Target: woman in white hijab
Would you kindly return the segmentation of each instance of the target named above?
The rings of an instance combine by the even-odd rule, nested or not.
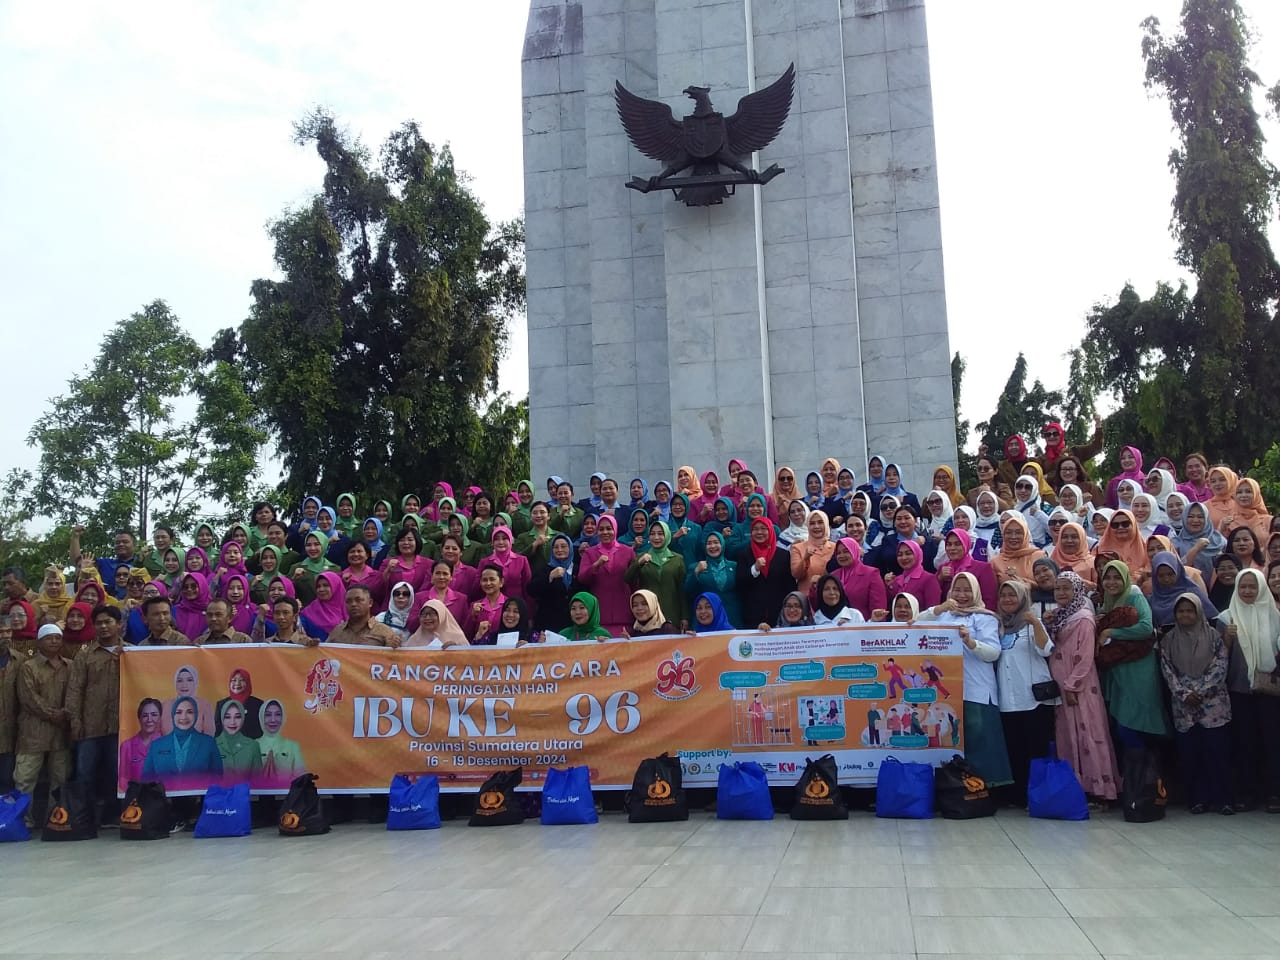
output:
[[[1161,511],[1165,510],[1168,497],[1176,491],[1177,485],[1173,475],[1170,471],[1160,468],[1155,468],[1148,473],[1144,484],[1145,492],[1154,497]]]
[[[809,536],[807,523],[810,510],[803,500],[795,499],[789,503],[787,511],[788,526],[781,531],[777,538],[778,543],[787,547],[794,543],[803,543]]]
[[[1229,622],[1224,636],[1230,648],[1227,678],[1230,693],[1236,778],[1235,801],[1237,809],[1247,809],[1260,798],[1265,798],[1267,812],[1280,813],[1280,698],[1259,690],[1274,685],[1280,653],[1280,614],[1270,594],[1262,571],[1247,567],[1238,573],[1228,609]]]

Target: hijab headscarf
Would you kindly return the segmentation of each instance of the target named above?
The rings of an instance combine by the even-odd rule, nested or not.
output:
[[[388,593],[388,605],[386,611],[378,618],[386,625],[406,635],[408,631],[408,624],[415,609],[416,592],[411,584],[406,581],[397,581]],[[409,597],[403,604],[398,606],[394,594],[396,590],[408,589]]]
[[[687,473],[688,478],[687,486],[682,489],[679,485],[679,480],[677,478],[677,493],[685,493],[691,502],[696,499],[702,497],[702,488],[699,481],[698,475],[693,467],[685,465],[678,468],[677,477],[678,478],[681,472]]]
[[[692,625],[696,633],[706,633],[732,631],[734,627],[728,619],[722,602],[719,596],[713,592],[704,592],[695,598],[693,605],[695,611],[699,601],[705,600],[713,610],[713,619],[711,624],[703,625],[694,616]]]
[[[785,516],[787,508],[792,500],[800,498],[802,494],[797,485],[797,480],[794,470],[786,465],[776,471],[775,479],[771,493],[776,513],[780,517]],[[784,480],[790,480],[789,484],[784,488]]]
[[[405,647],[425,647],[437,638],[444,644],[470,646],[468,639],[452,614],[441,600],[432,597],[424,603],[420,610],[432,609],[438,616],[438,627],[434,633],[428,633],[420,616],[418,629],[405,641]]]
[[[990,542],[993,534],[999,534],[1001,527],[1001,513],[998,499],[993,492],[987,490],[980,493],[976,499],[977,506],[973,529]],[[991,514],[983,514],[983,503],[989,503],[991,507]]]
[[[210,594],[207,576],[202,573],[189,573],[182,575],[179,586],[179,600],[173,608],[173,619],[177,630],[189,639],[197,638],[206,628],[205,610],[210,600]],[[183,596],[182,587],[188,579],[194,581],[198,587],[198,596],[193,599]]]
[[[806,474],[804,490],[800,494],[800,498],[805,505],[811,510],[819,507],[824,499],[823,488],[823,481],[820,473],[816,471],[811,471]],[[808,482],[811,477],[816,478],[818,482],[819,492],[815,494],[809,493],[809,484]]]
[[[1156,627],[1168,626],[1175,622],[1174,610],[1178,597],[1185,593],[1193,593],[1201,600],[1202,610],[1207,619],[1213,620],[1218,618],[1220,614],[1200,587],[1187,576],[1184,565],[1173,551],[1161,551],[1156,553],[1152,559],[1153,576],[1152,581],[1152,591],[1149,601],[1153,617],[1153,622]],[[1167,588],[1161,586],[1156,575],[1160,567],[1167,567],[1175,573],[1176,580],[1173,586]]]
[[[834,621],[841,612],[851,606],[841,581],[836,575],[830,573],[821,577],[817,584],[817,609],[830,620]],[[827,581],[833,582],[839,592],[839,597],[836,604],[828,604],[825,599],[824,590]]]
[[[894,579],[893,584],[895,589],[899,591],[912,584],[928,579],[931,575],[925,570],[924,565],[923,551],[919,544],[913,539],[905,539],[898,542],[898,548],[906,546],[914,558],[914,563],[910,569],[904,571]]]
[[[1072,598],[1066,605],[1058,604],[1058,614],[1048,626],[1051,636],[1056,640],[1059,631],[1076,617],[1086,615],[1092,618],[1093,610],[1087,585],[1073,570],[1063,570],[1058,575],[1058,581],[1066,580],[1072,586]]]
[[[1076,484],[1065,484],[1058,490],[1058,498],[1060,502],[1063,498],[1063,494],[1069,491],[1074,495],[1076,504],[1075,509],[1069,509],[1064,506],[1060,508],[1066,510],[1074,517],[1082,521],[1087,521],[1091,511],[1090,504],[1085,501],[1081,487]]]
[[[317,576],[317,581],[326,579],[331,589],[331,596],[329,600],[320,600],[318,596],[303,608],[301,612],[311,624],[326,634],[331,633],[338,625],[346,620],[345,596],[347,592],[340,576],[332,571],[324,571]]]
[[[644,508],[648,500],[649,492],[649,488],[647,483],[643,478],[635,477],[629,483],[628,488],[629,506],[633,508]],[[638,481],[642,487],[642,492],[641,497],[637,499],[630,497],[630,489]]]
[[[1130,479],[1126,479],[1121,481],[1117,484],[1116,491],[1116,496],[1118,508],[1123,509],[1130,509],[1134,498],[1142,492],[1141,482]]]
[[[649,526],[650,532],[655,527],[661,528],[665,536],[665,541],[662,548],[656,549],[650,545],[647,551],[652,563],[659,568],[677,555],[671,548],[671,534],[670,527],[663,521],[655,520]]]
[[[1235,472],[1224,466],[1215,466],[1209,470],[1205,482],[1212,488],[1211,480],[1216,473],[1222,475],[1227,481],[1224,495],[1214,494],[1206,503],[1214,527],[1218,528],[1227,517],[1236,515],[1237,507],[1234,498],[1239,479]]]
[[[805,500],[793,500],[788,505],[786,513],[788,520],[788,526],[782,531],[780,539],[789,545],[793,543],[801,543],[808,539],[808,517],[811,512]],[[790,521],[790,505],[798,503],[805,509],[805,519],[799,524]]]
[[[706,490],[709,480],[715,480],[718,488],[719,478],[715,471],[708,470],[700,476],[700,492],[698,496],[691,498],[691,507],[700,521],[704,511],[713,516],[714,505],[721,493],[709,494]]]
[[[768,533],[768,538],[765,544],[758,544],[752,536],[749,541],[750,549],[754,560],[764,559],[768,563],[777,551],[777,535],[773,524],[765,518],[757,518],[751,521],[750,527],[752,532],[757,525],[763,525]]]
[[[1160,487],[1154,497],[1161,511],[1165,510],[1168,497],[1177,490],[1174,474],[1169,470],[1157,467],[1148,472],[1147,480],[1154,474],[1160,478]]]
[[[885,465],[884,471],[885,481],[882,488],[882,494],[892,496],[900,501],[908,494],[903,485],[903,478],[901,469],[899,465],[891,462]],[[898,482],[897,486],[890,487],[887,482],[887,474],[891,468],[898,474]]]
[[[64,641],[76,643],[87,643],[95,638],[95,631],[92,621],[92,609],[87,603],[74,602],[68,608],[68,613],[72,610],[78,611],[84,619],[84,626],[78,630],[72,630],[69,626],[63,625],[62,632]],[[33,619],[29,612],[29,622]]]
[[[1201,565],[1201,559],[1207,562],[1207,567],[1211,571],[1213,562],[1227,549],[1226,537],[1214,527],[1207,505],[1201,502],[1190,502],[1184,511],[1182,526],[1174,532],[1170,539],[1173,546],[1184,558],[1200,539],[1207,539],[1210,543],[1198,553],[1196,566],[1202,573],[1206,571],[1206,567]],[[1204,517],[1204,524],[1200,533],[1194,534],[1188,529],[1187,520],[1193,510],[1197,511]]]
[[[820,467],[825,467],[829,464],[835,466],[836,482],[829,486],[824,482],[823,492],[826,497],[834,497],[838,491],[838,477],[841,467],[838,461],[832,457],[828,457],[821,462]],[[822,471],[820,468],[818,476],[822,477]]]
[[[563,583],[567,589],[573,581],[575,565],[575,552],[572,539],[566,534],[559,533],[551,538],[548,554],[549,559],[545,574],[549,575],[550,571],[559,568],[564,568]],[[554,545],[557,540],[564,540],[569,548],[569,557],[562,561],[556,559],[554,555]]]
[[[944,529],[952,520],[955,510],[954,506],[947,492],[940,489],[934,488],[925,498],[919,526],[922,533],[933,536],[941,536]],[[935,517],[929,505],[935,498],[941,499],[942,513]]]
[[[1034,564],[1036,560],[1045,558],[1044,551],[1035,545],[1025,518],[1021,513],[1013,512],[1001,527],[1003,541],[1000,554],[1001,559],[1012,568],[1018,578],[1031,583],[1034,579]],[[1016,549],[1009,546],[1006,532],[1010,526],[1017,524],[1023,532],[1023,545]]]
[[[1026,584],[1019,580],[1010,580],[1000,586],[1000,591],[1007,587],[1015,591],[1018,601],[1018,606],[1014,611],[1007,613],[1002,610],[998,613],[1003,632],[1008,633],[1015,632],[1022,627],[1022,615],[1030,609],[1031,601],[1030,592]]]
[[[45,568],[41,589],[34,602],[33,606],[43,612],[49,620],[54,621],[64,620],[67,612],[75,600],[72,594],[67,590],[66,579],[62,572],[57,566],[50,565]],[[60,595],[56,597],[49,594],[44,584],[50,577],[54,577],[63,585]]]
[[[919,620],[920,614],[920,608],[918,599],[911,593],[900,592],[893,595],[890,600],[890,614],[891,618],[895,616],[894,612],[899,598],[904,598],[912,610],[911,617],[911,621]],[[892,620],[892,622],[904,622],[902,621]]]
[[[884,458],[878,455],[872,455],[868,461],[868,484],[871,488],[872,492],[878,495],[884,492],[885,486],[883,474],[884,467],[886,462]],[[871,464],[878,461],[881,466],[881,477],[878,479],[872,477],[871,472]]]
[[[650,613],[649,618],[643,622],[636,620],[632,623],[634,632],[651,633],[659,630],[668,622],[661,608],[657,595],[651,591],[642,589],[635,591],[631,594],[631,599],[637,596],[644,598],[648,606]]]
[[[1098,543],[1097,552],[1114,552],[1132,573],[1148,569],[1149,564],[1145,545],[1146,540],[1139,530],[1136,520],[1129,510],[1116,510],[1109,521],[1107,529]],[[1122,538],[1123,535],[1111,525],[1121,517],[1127,518],[1131,525],[1127,532],[1127,538]]]
[[[1191,502],[1184,494],[1176,490],[1168,496],[1161,505],[1165,511],[1166,521],[1171,530],[1176,532],[1180,530],[1185,522],[1186,512]],[[1176,499],[1182,506],[1181,519],[1175,522],[1169,512],[1169,504]]]
[[[248,671],[243,668],[234,668],[230,675],[228,686],[228,698],[244,705],[252,694],[252,685],[251,676]],[[238,675],[244,680],[245,689],[238,694],[231,690],[232,683]]]
[[[502,568],[504,580],[511,574],[510,567],[517,564],[517,559],[520,555],[515,552],[514,547],[515,538],[509,526],[499,523],[492,528],[492,536],[495,540],[498,533],[505,533],[509,541],[507,550],[499,552],[495,544],[491,554],[484,562],[492,563]],[[601,518],[601,524],[607,518]]]
[[[254,620],[257,614],[257,605],[250,600],[248,578],[244,575],[235,572],[225,580],[221,586],[222,597],[226,600],[227,588],[231,582],[236,580],[240,581],[242,588],[242,601],[238,604],[230,604],[232,613],[231,622],[231,629],[245,633],[249,633],[252,629]]]
[[[950,492],[944,492],[944,498],[948,500],[952,508],[960,507],[965,501],[964,495],[960,493],[955,472],[950,466],[944,464],[938,466],[934,472],[942,471],[946,473],[950,479]]]
[[[1132,497],[1134,502],[1141,500],[1147,505],[1149,513],[1147,521],[1140,528],[1144,540],[1153,535],[1159,526],[1167,526],[1167,518],[1153,496],[1144,492],[1139,492]]]
[[[781,628],[808,626],[814,626],[814,620],[808,599],[804,594],[798,591],[790,591],[784,598],[775,627]],[[802,608],[802,617],[799,623],[793,624],[785,620],[785,613],[786,601],[793,597],[798,598]]]
[[[1265,530],[1270,521],[1270,515],[1266,507],[1258,480],[1251,477],[1244,477],[1237,481],[1236,487],[1242,483],[1248,486],[1252,493],[1252,503],[1248,506],[1242,506],[1238,502],[1234,503],[1235,526],[1248,526],[1253,529],[1256,535]],[[1265,540],[1266,536],[1258,536],[1259,543]]]
[[[304,554],[298,565],[313,576],[317,576],[326,571],[332,569],[333,565],[326,557],[326,552],[328,548],[328,543],[323,534],[318,531],[314,530],[308,532],[304,539]],[[313,539],[321,546],[321,552],[315,559],[311,558],[305,551],[306,542]]]
[[[580,626],[571,621],[562,635],[572,641],[582,641],[610,639],[610,634],[600,624],[600,614],[598,601],[591,593],[583,591],[572,596],[571,601],[581,602],[587,610],[587,622]]]
[[[1177,671],[1190,678],[1202,677],[1213,662],[1219,637],[1218,631],[1209,624],[1205,615],[1201,599],[1196,593],[1186,592],[1178,596],[1174,603],[1175,613],[1177,605],[1185,601],[1194,605],[1198,621],[1189,628],[1177,624],[1175,616],[1174,627],[1161,639],[1161,649]]]
[[[1033,460],[1030,460],[1026,462],[1020,474],[1027,475],[1027,471],[1030,470],[1033,477],[1037,483],[1037,492],[1040,497],[1053,496],[1054,490],[1045,477],[1043,470],[1039,463]]]
[[[673,485],[664,480],[660,480],[655,483],[653,490],[655,501],[654,509],[658,514],[657,518],[670,523],[670,505],[675,495]],[[668,491],[669,495],[668,500],[665,504],[657,500],[657,492],[659,487],[665,487]]]
[[[220,547],[217,566],[225,568],[229,574],[240,574],[247,580],[248,576],[247,569],[244,562],[244,552],[245,548],[241,547],[233,541],[229,540]],[[239,563],[234,565],[228,562],[227,557],[227,552],[234,543],[241,552],[241,559]]]
[[[270,588],[275,581],[279,580],[287,596],[296,600],[296,590],[291,579],[281,574],[274,574],[266,585],[268,596],[270,595]],[[274,604],[268,600],[266,604],[268,608],[267,620],[274,623]]]
[[[961,528],[954,528],[947,532],[947,539],[954,535],[964,547],[964,554],[959,561],[952,561],[945,553],[945,539],[942,563],[950,566],[952,578],[962,573],[969,572],[976,568],[977,561],[972,554],[973,544],[973,538],[969,532]]]
[[[946,597],[956,604],[960,612],[964,614],[974,614],[983,613],[993,616],[997,615],[983,606],[983,599],[980,586],[975,575],[968,572],[962,572],[954,575]],[[969,586],[971,593],[970,601],[967,605],[961,606],[954,596],[955,585],[963,579]]]
[[[495,634],[517,633],[517,642],[524,643],[533,642],[533,626],[528,607],[524,600],[518,597],[510,597],[505,600],[499,613],[498,625],[495,629]],[[504,625],[501,619],[508,607],[514,605],[516,609],[520,620],[514,631]]]
[[[1143,456],[1140,450],[1132,446],[1123,446],[1122,451],[1130,451],[1135,461],[1135,465],[1133,469],[1126,471],[1122,471],[1113,478],[1118,481],[1128,480],[1135,481],[1140,491],[1146,475],[1143,468]]]
[[[194,546],[184,551],[182,567],[179,573],[194,572],[200,573],[207,578],[211,576],[212,572],[206,551],[198,546]],[[188,568],[188,561],[193,556],[198,556],[202,562],[201,568],[197,571],[190,571]]]
[[[192,737],[197,731],[199,720],[199,705],[196,699],[189,695],[180,695],[174,699],[170,707],[171,734],[174,744],[174,759],[176,772],[180,773],[185,771],[188,758],[188,751]],[[179,706],[185,702],[190,704],[193,712],[194,722],[189,729],[181,729],[176,723],[176,713]]]
[[[1251,679],[1255,672],[1271,673],[1277,668],[1277,643],[1280,636],[1280,615],[1268,589],[1263,572],[1252,568],[1246,568],[1237,575],[1236,589],[1230,602],[1229,609],[1231,622],[1236,628],[1236,641],[1243,656]],[[1244,602],[1238,589],[1241,579],[1246,577],[1254,578],[1257,586],[1257,597],[1253,603]]]
[[[806,534],[805,539],[816,549],[822,550],[830,545],[830,525],[826,514],[819,511],[812,511],[806,519]],[[822,528],[820,534],[815,538],[809,530],[809,522],[815,515],[819,518]]]
[[[1054,550],[1053,559],[1060,569],[1072,569],[1088,583],[1094,582],[1094,559],[1090,552],[1088,536],[1083,526],[1073,521],[1063,526],[1059,533],[1059,540]],[[1064,548],[1061,537],[1068,530],[1072,530],[1078,536],[1079,546],[1075,551],[1069,551]]]

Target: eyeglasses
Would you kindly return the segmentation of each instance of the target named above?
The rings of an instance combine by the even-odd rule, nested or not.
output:
[[[1022,489],[1027,490],[1034,489],[1034,485],[1030,483],[1018,483],[1016,485],[1017,489]]]
[[[400,598],[409,597],[409,592],[407,591],[394,591],[393,594],[394,597]]]
[[[1059,526],[1065,526],[1069,521],[1062,519],[1057,519],[1053,520],[1050,520],[1048,524],[1050,527]]]
[[[1126,529],[1130,529],[1132,526],[1132,522],[1125,520],[1121,520],[1112,523],[1110,528],[1119,530]]]

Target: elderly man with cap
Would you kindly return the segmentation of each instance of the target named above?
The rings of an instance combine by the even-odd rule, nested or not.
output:
[[[22,793],[33,794],[41,772],[47,766],[50,789],[60,787],[67,780],[69,764],[69,714],[65,706],[71,667],[61,655],[63,637],[61,629],[53,624],[46,624],[38,630],[36,653],[20,665],[17,681],[17,736],[15,748],[15,786]],[[34,818],[29,809],[27,815],[28,826],[34,826]]]

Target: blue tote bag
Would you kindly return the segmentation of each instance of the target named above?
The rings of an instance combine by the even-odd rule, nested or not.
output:
[[[759,763],[747,761],[721,766],[719,771],[716,802],[716,819],[733,820],[770,820],[774,818],[774,810],[770,795],[766,773]]]
[[[441,828],[441,818],[439,808],[439,780],[435,775],[411,776],[397,773],[390,784],[386,828],[390,830],[420,830]]]
[[[882,764],[878,772],[875,805],[876,816],[882,818],[929,819],[933,818],[935,801],[935,782],[933,766],[922,763],[904,763],[890,756]]]
[[[31,840],[31,834],[24,821],[24,817],[30,805],[31,795],[14,791],[0,795],[0,842],[22,842]]]
[[[591,824],[599,822],[591,789],[589,768],[585,766],[574,766],[562,770],[553,767],[548,770],[542,793],[541,812],[541,824],[548,825]]]
[[[202,809],[195,826],[194,837],[199,838],[237,837],[250,835],[251,829],[250,784],[244,782],[228,787],[214,785],[209,787],[204,797]]]
[[[1088,802],[1084,791],[1070,763],[1057,758],[1055,743],[1051,743],[1049,758],[1032,758],[1028,782],[1028,815],[1036,818],[1079,821],[1089,819]]]

